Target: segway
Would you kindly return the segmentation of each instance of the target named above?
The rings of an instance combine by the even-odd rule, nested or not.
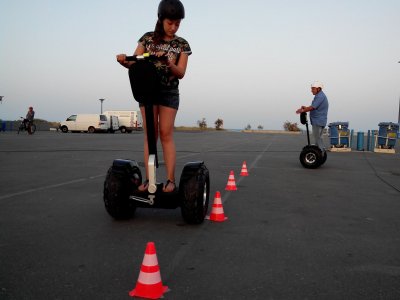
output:
[[[183,219],[190,224],[198,224],[202,223],[208,210],[210,186],[209,172],[203,161],[197,161],[186,163],[183,168],[178,187],[172,192],[162,192],[163,184],[156,181],[156,170],[159,166],[158,162],[154,123],[153,106],[152,101],[158,96],[159,88],[159,79],[154,65],[151,61],[159,58],[145,54],[140,56],[128,56],[127,60],[135,62],[129,70],[129,76],[134,99],[144,104],[147,129],[147,137],[149,153],[148,162],[149,179],[148,190],[144,192],[137,189],[142,183],[142,175],[138,164],[135,160],[125,159],[115,159],[112,165],[108,170],[104,184],[103,198],[106,210],[115,220],[128,219],[134,216],[136,208],[162,208],[175,209],[180,206]]]
[[[326,162],[327,158],[327,156],[326,151],[322,151],[317,145],[314,145],[310,144],[309,128],[308,126],[307,113],[303,111],[300,115],[300,118],[301,124],[306,125],[307,135],[308,145],[304,146],[301,152],[299,157],[300,161],[303,166],[304,167],[310,169],[314,169],[319,167]]]

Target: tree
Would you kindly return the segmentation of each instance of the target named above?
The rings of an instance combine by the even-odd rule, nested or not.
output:
[[[202,118],[202,120],[198,120],[197,123],[200,129],[206,129],[207,127],[207,123],[205,118]]]
[[[290,121],[286,121],[283,125],[284,130],[287,131],[300,131],[300,128],[299,128],[297,123],[291,123]]]
[[[258,127],[258,130],[263,130],[263,126],[262,125],[258,125],[257,129]]]
[[[252,125],[248,124],[247,125],[245,128],[245,130],[251,130],[251,126]]]
[[[219,118],[214,122],[216,130],[221,130],[223,127],[223,120]]]

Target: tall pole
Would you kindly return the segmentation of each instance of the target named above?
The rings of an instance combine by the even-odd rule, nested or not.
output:
[[[106,99],[101,99],[103,98],[99,99],[99,100],[101,103],[101,115],[103,112],[103,101]]]
[[[400,96],[399,98],[399,107],[398,118],[398,122],[400,125]]]

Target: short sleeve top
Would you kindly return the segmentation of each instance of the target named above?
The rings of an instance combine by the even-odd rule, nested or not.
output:
[[[153,54],[160,52],[164,52],[164,55],[167,56],[169,61],[176,64],[179,59],[181,52],[191,56],[192,52],[189,43],[183,38],[177,36],[173,39],[169,41],[162,40],[160,43],[156,44],[154,41],[154,32],[147,32],[139,39],[138,43],[144,47],[146,52]],[[170,72],[165,63],[162,62],[162,60],[155,60],[154,63],[161,80],[161,84],[163,88],[172,89],[177,88],[179,84],[178,78],[170,74]]]

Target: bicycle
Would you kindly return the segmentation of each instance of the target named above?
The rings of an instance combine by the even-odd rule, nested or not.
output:
[[[28,119],[21,117],[20,118],[22,119],[20,124],[18,128],[17,134],[18,134],[22,131],[27,131],[30,135],[35,133],[36,129],[36,125],[32,122],[34,121],[29,121]]]

